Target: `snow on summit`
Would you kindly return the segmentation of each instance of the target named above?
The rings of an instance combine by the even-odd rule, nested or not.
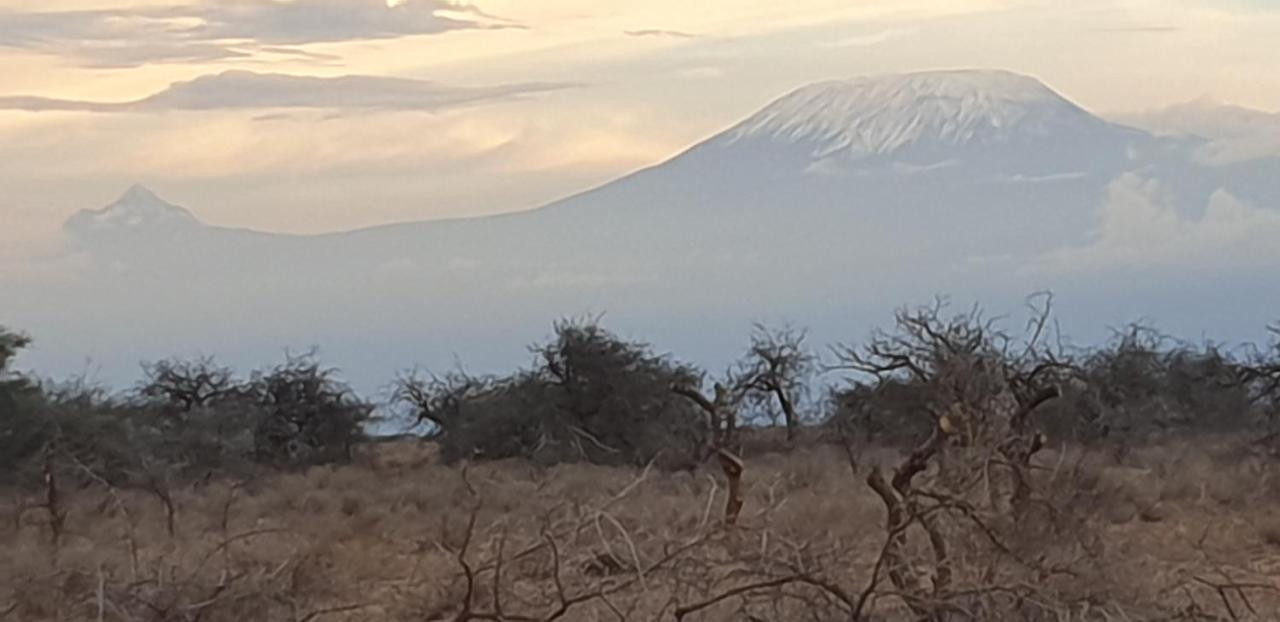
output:
[[[1000,70],[957,70],[922,72],[822,82],[800,88],[780,98],[729,132],[729,142],[764,139],[769,141],[806,145],[817,158],[838,155],[857,157],[894,154],[912,146],[931,148],[1031,141],[1065,131],[1102,132],[1109,124],[1070,102],[1035,78]]]
[[[199,221],[186,209],[166,202],[144,186],[134,185],[113,203],[99,210],[83,210],[73,215],[66,223],[65,228],[73,234],[89,234],[103,232],[148,229],[161,229],[182,228],[201,225]]]

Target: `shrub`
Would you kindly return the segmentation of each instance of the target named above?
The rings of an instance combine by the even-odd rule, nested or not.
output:
[[[98,477],[118,485],[125,485],[141,479],[144,465],[148,464],[151,447],[139,442],[137,413],[133,405],[109,395],[105,389],[78,380],[58,385],[48,385],[43,388],[40,403],[41,419],[53,442],[51,446],[57,453],[56,457],[67,478],[84,481]]]
[[[831,392],[834,423],[850,436],[902,446],[922,437],[956,403],[967,409],[982,408],[985,397],[1004,391],[1021,403],[1048,386],[1058,387],[1062,396],[1037,410],[1036,425],[1051,438],[1084,442],[1117,441],[1125,444],[1151,440],[1162,435],[1241,432],[1254,429],[1274,411],[1267,397],[1274,368],[1265,354],[1256,353],[1247,364],[1238,355],[1212,343],[1197,345],[1174,340],[1141,323],[1116,331],[1111,340],[1098,348],[1069,350],[1063,345],[1047,345],[1048,306],[1037,307],[1026,336],[1016,340],[974,312],[943,319],[940,305],[897,314],[895,332],[877,332],[866,346],[839,349],[840,367],[863,374],[849,386]]]
[[[336,370],[322,367],[312,354],[288,358],[284,363],[241,382],[232,371],[208,358],[189,360],[170,359],[144,365],[146,377],[137,389],[138,407],[133,420],[137,436],[151,458],[189,475],[217,472],[247,473],[254,462],[283,466],[298,466],[348,460],[356,443],[364,439],[363,427],[373,409],[336,378]]]
[[[260,410],[253,434],[255,455],[263,462],[284,466],[295,466],[349,460],[356,444],[365,439],[363,427],[372,414],[372,407],[355,396],[347,385],[336,379],[336,370],[322,367],[311,354],[288,358],[286,362],[264,373],[255,374],[245,390]]]
[[[30,342],[25,336],[0,329],[0,483],[32,486],[40,481],[47,467],[53,467],[61,473],[81,479],[87,477],[87,470],[108,473],[114,478],[123,478],[134,452],[128,449],[127,430],[114,404],[106,402],[104,391],[81,382],[72,382],[60,385],[42,385],[12,371],[11,364],[17,353]]]
[[[29,339],[24,335],[8,331],[4,327],[0,327],[0,422],[4,422],[6,430],[16,423],[16,419],[20,416],[19,405],[34,392],[35,387],[29,380],[11,370],[11,363],[18,353],[29,344]],[[0,440],[6,437],[0,435]]]
[[[1110,342],[1097,349],[1079,354],[1066,383],[1064,399],[1051,410],[1057,433],[1088,441],[1109,438],[1139,441],[1160,434],[1237,432],[1247,430],[1257,424],[1260,416],[1246,384],[1240,381],[1239,364],[1232,354],[1211,343],[1194,345],[1172,339],[1145,325],[1133,324],[1115,333]]]
[[[143,365],[144,379],[137,389],[141,396],[162,408],[167,414],[180,415],[213,406],[220,402],[237,397],[243,393],[243,387],[238,384],[231,369],[217,365],[212,358],[204,357],[194,360],[166,359]]]
[[[1264,351],[1254,351],[1246,362],[1238,366],[1237,373],[1240,380],[1247,388],[1253,400],[1263,408],[1269,424],[1275,434],[1276,423],[1280,423],[1280,323],[1268,328],[1273,340]]]
[[[1070,366],[1045,344],[1049,309],[1047,298],[1042,306],[1038,306],[1029,331],[1021,340],[1004,333],[976,309],[950,317],[944,317],[945,305],[941,300],[931,306],[897,312],[893,331],[876,331],[866,345],[841,347],[837,350],[838,368],[860,374],[849,387],[836,391],[832,397],[836,410],[834,423],[847,431],[859,430],[870,439],[900,445],[912,444],[940,424],[958,426],[960,433],[971,436],[984,433],[978,428],[990,413],[1016,410],[1031,404],[1058,382],[1061,370]]]
[[[10,479],[21,463],[42,446],[44,441],[38,421],[28,403],[31,398],[33,387],[30,382],[10,370],[11,362],[20,350],[28,345],[29,341],[25,336],[10,332],[0,327],[0,479]]]
[[[921,414],[928,412],[929,405],[924,392],[919,390],[918,382],[911,379],[888,378],[873,382],[856,382],[849,386],[832,390],[829,396],[830,406],[834,412],[832,423],[838,427],[838,432],[847,440],[857,439],[867,443],[881,443],[896,447],[905,447],[928,435],[933,426],[932,419]]]
[[[134,478],[145,455],[133,440],[129,406],[108,397],[103,389],[78,381],[55,385],[30,385],[17,402],[17,408],[6,415],[0,435],[3,439],[0,458],[3,463],[0,478],[5,483],[26,487],[38,485],[51,468],[60,479],[77,482],[101,479],[116,484],[125,484]]]
[[[545,463],[580,461],[611,464],[643,463],[661,456],[672,463],[686,460],[706,436],[706,426],[693,406],[672,392],[671,387],[700,383],[697,372],[652,352],[646,344],[623,340],[590,321],[562,321],[554,325],[554,339],[532,348],[536,364],[505,378],[474,378],[461,374],[425,380],[413,375],[401,379],[396,395],[413,406],[418,416],[442,427],[440,437],[444,459],[526,457]]]
[[[196,476],[218,473],[247,474],[256,458],[254,436],[263,417],[263,409],[251,385],[236,378],[230,369],[216,364],[210,357],[191,360],[168,359],[143,365],[145,377],[136,389],[137,401],[134,416],[135,434],[153,460],[170,465],[178,474]]]
[[[772,422],[783,421],[788,441],[794,438],[802,422],[797,402],[804,398],[809,381],[816,371],[817,359],[805,346],[805,333],[790,327],[771,329],[762,325],[756,325],[751,336],[751,342],[746,354],[732,373],[730,383],[742,396],[750,409],[762,413]]]
[[[484,376],[473,376],[460,369],[443,375],[425,373],[415,370],[402,374],[395,380],[390,401],[394,404],[408,405],[413,427],[428,425],[427,436],[442,435],[445,430],[456,428],[462,421],[462,407],[486,394],[494,388],[495,379]]]

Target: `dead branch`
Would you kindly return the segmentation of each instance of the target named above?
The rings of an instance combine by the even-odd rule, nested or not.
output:
[[[802,578],[798,576],[790,576],[756,582],[736,587],[699,602],[676,608],[674,614],[676,620],[682,620],[690,614],[707,608],[733,597],[751,592],[784,586],[793,583],[801,582]]]
[[[324,616],[354,611],[371,607],[374,605],[365,603],[366,604],[353,604],[329,607],[315,610],[308,613],[298,619],[298,622],[310,622]]]
[[[744,471],[744,465],[741,459],[724,448],[719,448],[716,455],[728,482],[728,491],[724,513],[724,524],[730,528],[735,526],[744,504],[742,493],[742,475]]]
[[[54,438],[49,441],[45,448],[43,467],[43,476],[45,487],[45,508],[49,516],[50,539],[54,555],[56,556],[60,547],[66,515],[61,503],[56,457],[58,450],[58,442],[60,434],[55,434]]]
[[[473,538],[475,526],[478,516],[478,508],[473,510],[470,514],[461,545],[456,553],[455,559],[464,572],[465,586],[465,592],[462,602],[462,609],[455,618],[455,622],[463,622],[473,618],[472,611],[475,589],[475,573],[466,558],[468,549]]]

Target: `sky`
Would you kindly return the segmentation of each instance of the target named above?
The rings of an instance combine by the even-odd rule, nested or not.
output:
[[[734,123],[785,92],[813,81],[870,74],[957,67],[999,67],[1036,76],[1084,107],[1105,114],[1130,114],[1201,98],[1279,113],[1280,0],[893,0],[682,0],[475,0],[0,0],[0,262],[0,266],[57,248],[60,225],[74,210],[104,206],[134,183],[143,183],[208,223],[294,233],[337,231],[399,221],[458,217],[533,208],[662,160]]]

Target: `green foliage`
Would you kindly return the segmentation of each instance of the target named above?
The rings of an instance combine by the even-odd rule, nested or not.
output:
[[[975,417],[998,410],[1019,410],[1052,386],[1062,397],[1034,410],[1035,427],[1057,440],[1144,439],[1156,434],[1280,430],[1280,327],[1272,329],[1277,338],[1264,349],[1239,352],[1175,341],[1141,325],[1130,326],[1099,348],[1069,351],[1050,338],[1049,298],[1034,298],[1026,332],[1010,335],[976,311],[945,317],[943,304],[899,312],[892,330],[875,332],[865,343],[835,350],[839,367],[856,373],[850,385],[831,391],[832,421],[844,436],[902,446],[914,445],[949,416]],[[244,379],[210,359],[170,359],[144,365],[145,379],[128,395],[114,395],[84,383],[38,383],[12,369],[14,359],[30,340],[0,327],[0,484],[38,483],[47,458],[53,456],[63,477],[154,487],[159,479],[251,474],[262,465],[293,467],[350,460],[374,409],[311,355],[294,358]],[[684,466],[701,454],[711,430],[697,404],[672,390],[702,387],[704,375],[638,342],[622,339],[590,320],[556,322],[550,339],[531,348],[534,363],[505,376],[473,376],[459,370],[442,376],[407,375],[399,378],[392,401],[409,405],[418,421],[429,425],[446,460],[524,458],[547,464],[576,461],[609,464],[643,464],[655,459],[666,466]],[[757,418],[786,420],[790,439],[820,361],[804,346],[804,332],[756,327],[747,356],[725,375],[726,394]]]
[[[0,330],[0,482],[23,485],[39,481],[46,457],[51,456],[62,476],[83,479],[92,475],[114,481],[124,481],[130,477],[143,453],[131,437],[130,410],[126,404],[108,398],[102,389],[80,382],[41,385],[14,373],[9,367],[15,354],[30,342],[23,336]]]
[[[237,382],[231,369],[217,364],[210,356],[192,360],[167,359],[143,365],[145,377],[137,389],[140,396],[158,406],[168,414],[179,416],[234,400],[243,392],[243,387]]]
[[[4,416],[0,433],[0,479],[5,483],[31,486],[40,481],[46,458],[51,456],[62,477],[77,480],[100,478],[116,483],[124,483],[138,470],[137,465],[144,453],[131,436],[130,409],[125,404],[109,399],[101,389],[73,382],[60,385],[30,386],[16,402],[16,408]]]
[[[10,363],[17,353],[29,344],[29,339],[23,335],[11,332],[3,327],[0,327],[0,373],[8,373]]]
[[[21,394],[29,389],[29,383],[24,379],[13,374],[9,366],[18,352],[29,344],[29,339],[23,335],[10,332],[3,327],[0,327],[0,417],[7,417],[14,416],[17,406],[17,402]]]
[[[928,435],[937,420],[953,407],[982,410],[982,398],[1007,390],[1020,404],[1037,391],[1051,385],[1060,388],[1061,397],[1036,410],[1036,425],[1052,438],[1090,442],[1111,438],[1134,442],[1170,434],[1226,433],[1256,430],[1266,416],[1263,408],[1269,358],[1256,354],[1252,364],[1212,343],[1197,345],[1176,341],[1142,324],[1127,326],[1101,347],[1067,352],[1062,346],[1046,347],[1047,307],[1033,319],[1029,335],[1015,340],[975,313],[942,319],[937,306],[898,315],[896,332],[877,332],[868,344],[840,351],[843,366],[869,377],[832,393],[833,422],[865,439],[907,446]]]
[[[856,382],[846,387],[832,390],[829,399],[833,410],[832,423],[838,427],[841,434],[848,439],[880,443],[900,447],[907,447],[928,436],[934,425],[933,419],[923,415],[929,411],[930,405],[917,381],[912,379],[887,378],[871,382]]]
[[[6,332],[0,334],[0,426],[0,484],[39,485],[46,465],[53,463],[62,482],[105,481],[118,486],[141,486],[160,491],[173,478],[200,478],[216,475],[249,476],[260,464],[287,467],[349,460],[355,444],[365,439],[363,427],[372,408],[355,397],[330,369],[321,367],[313,357],[295,357],[244,382],[210,359],[168,360],[143,366],[147,376],[132,395],[116,396],[82,382],[38,385],[12,373],[7,366],[26,339]]]
[[[356,442],[364,440],[363,424],[371,417],[372,407],[357,398],[347,385],[336,379],[335,370],[322,367],[311,355],[299,357],[291,357],[284,363],[264,373],[257,374],[244,392],[252,398],[261,412],[253,432],[255,453],[264,462],[292,466],[350,460]]]
[[[1047,297],[1040,306],[1032,305],[1035,316],[1026,334],[1015,339],[976,310],[944,317],[945,305],[941,300],[931,306],[897,312],[893,331],[876,331],[867,343],[836,350],[841,368],[858,374],[857,380],[849,387],[835,392],[836,420],[847,435],[860,432],[870,440],[911,446],[927,435],[944,416],[979,420],[996,411],[1015,409],[1053,383],[1051,371],[1060,366],[1059,355],[1045,345],[1049,308]]]
[[[17,477],[17,472],[27,459],[42,447],[47,438],[47,430],[43,429],[31,403],[35,393],[33,384],[26,379],[14,373],[9,366],[19,351],[28,345],[29,341],[25,336],[11,332],[0,326],[0,482],[11,481]]]
[[[1239,382],[1239,363],[1234,356],[1213,344],[1195,345],[1172,340],[1147,326],[1136,324],[1115,333],[1110,343],[1079,356],[1062,407],[1072,407],[1076,417],[1075,435],[1086,438],[1114,436],[1137,439],[1164,432],[1225,432],[1246,430],[1258,421],[1246,384]]]
[[[699,383],[697,372],[652,352],[646,344],[626,341],[589,321],[561,321],[554,326],[554,339],[532,348],[536,364],[505,378],[471,378],[461,374],[427,380],[411,376],[402,378],[397,396],[413,405],[419,416],[441,426],[442,452],[446,459],[527,457],[543,463],[582,461],[607,464],[644,463],[656,458],[673,463],[688,459],[706,436],[706,426],[695,408],[670,390],[672,386]]]

